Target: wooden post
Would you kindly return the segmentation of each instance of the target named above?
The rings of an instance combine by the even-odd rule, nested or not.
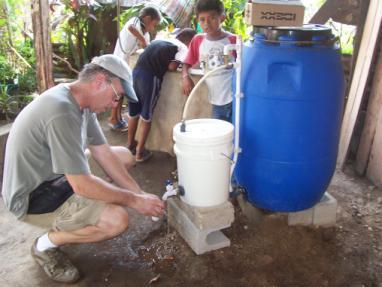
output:
[[[382,48],[380,48],[372,85],[371,92],[369,98],[366,117],[359,146],[358,148],[355,165],[356,170],[360,175],[364,174],[369,163],[371,152],[372,147],[375,138],[378,120],[379,116],[382,112]]]
[[[358,113],[363,96],[366,83],[370,70],[370,66],[382,18],[382,1],[378,0],[371,0],[369,7],[358,56],[352,80],[342,125],[340,141],[339,152],[337,159],[337,167],[341,169],[345,162],[350,142],[353,132]]]
[[[32,8],[32,20],[34,39],[34,45],[36,57],[36,69],[37,85],[39,93],[41,93],[54,85],[53,77],[52,48],[50,35],[51,29],[49,19],[49,7],[48,0],[31,0]]]
[[[382,108],[380,108],[378,119],[376,124],[376,128],[375,135],[373,139],[373,142],[370,153],[370,158],[368,166],[366,175],[378,188],[382,188],[382,148],[381,150],[382,144]]]
[[[7,3],[5,0],[2,5],[3,5],[2,7],[4,14],[6,22],[7,31],[8,35],[8,41],[11,46],[13,46],[12,35],[12,31],[10,27],[9,14]]]

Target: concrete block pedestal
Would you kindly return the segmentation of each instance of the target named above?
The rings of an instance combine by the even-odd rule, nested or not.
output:
[[[327,192],[325,193],[319,202],[314,206],[312,208],[297,212],[288,213],[288,225],[308,225],[321,226],[325,227],[334,226],[336,222],[337,201],[332,195]]]
[[[194,207],[187,204],[182,201],[177,197],[172,197],[167,200],[168,210],[168,221],[170,225],[174,227],[177,231],[189,245],[197,255],[210,251],[230,246],[230,240],[219,230],[229,227],[234,220],[234,209],[231,203],[228,201],[220,205],[211,207]]]
[[[256,224],[263,220],[264,216],[272,214],[273,215],[282,216],[287,215],[288,225],[293,226],[293,225],[318,226],[327,227],[334,226],[336,223],[337,201],[332,195],[327,192],[325,192],[323,196],[319,202],[314,206],[308,209],[296,212],[283,213],[265,212],[245,200],[243,195],[238,196],[238,201],[241,209],[247,217],[251,223]]]

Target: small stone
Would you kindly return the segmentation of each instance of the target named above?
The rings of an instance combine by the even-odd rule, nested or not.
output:
[[[245,225],[242,227],[246,230],[248,230],[248,226],[246,225]]]
[[[373,231],[372,227],[368,227],[369,232],[370,231]]]
[[[377,202],[379,204],[381,204],[382,202],[382,197],[378,197]]]
[[[371,185],[369,186],[368,187],[369,190],[374,190],[375,188],[375,186]]]

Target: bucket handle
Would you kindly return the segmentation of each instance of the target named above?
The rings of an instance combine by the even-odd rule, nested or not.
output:
[[[230,158],[232,157],[230,157],[222,152],[220,154],[228,159],[229,159],[230,163],[233,164],[236,162]]]

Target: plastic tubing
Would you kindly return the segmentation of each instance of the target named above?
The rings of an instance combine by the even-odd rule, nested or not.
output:
[[[234,148],[234,156],[232,162],[233,162],[230,171],[230,178],[232,178],[235,167],[238,159],[238,155],[241,151],[240,144],[240,100],[242,96],[241,87],[241,74],[242,52],[242,37],[238,36],[236,45],[229,45],[225,51],[236,50],[237,55],[235,63],[229,63],[225,65],[220,66],[210,71],[203,76],[198,82],[192,90],[186,101],[185,105],[183,109],[182,118],[181,131],[185,133],[185,122],[189,106],[192,98],[197,90],[206,79],[210,76],[218,71],[225,69],[234,68],[236,69],[236,82],[235,105],[235,109]],[[232,185],[230,180],[230,192],[232,192]],[[231,49],[231,46],[235,46],[235,49]]]
[[[194,95],[203,82],[210,76],[218,71],[225,69],[233,68],[234,66],[234,64],[233,63],[229,63],[218,67],[206,73],[198,82],[192,90],[190,94],[187,99],[183,109],[182,118],[182,123],[184,123],[186,119],[187,113],[191,100],[194,96]]]

